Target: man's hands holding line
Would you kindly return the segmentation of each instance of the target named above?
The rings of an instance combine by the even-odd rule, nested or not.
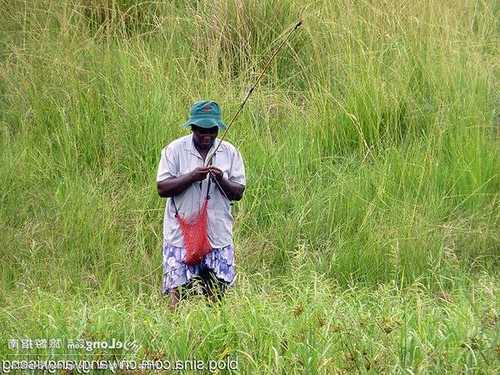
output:
[[[208,167],[198,167],[191,171],[183,175],[176,177],[171,177],[157,183],[158,192],[161,197],[170,197],[181,193],[194,183],[206,179],[208,172],[217,180],[220,188],[224,191],[225,195],[229,200],[234,201],[240,200],[243,194],[245,187],[224,177],[223,171],[213,165]]]
[[[210,166],[208,167],[198,167],[194,169],[194,170],[190,172],[190,176],[193,182],[201,181],[205,179],[206,179],[208,173],[209,173],[216,178],[219,183],[222,179],[223,177],[223,173],[219,168],[211,166]]]

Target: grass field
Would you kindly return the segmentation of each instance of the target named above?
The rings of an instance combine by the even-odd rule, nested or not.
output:
[[[84,0],[0,0],[0,257],[0,355],[4,372],[13,360],[77,358],[182,361],[238,361],[236,373],[464,373],[493,374],[499,369],[498,278],[500,247],[500,107],[499,85],[500,5],[494,0],[407,0],[269,1],[216,0],[180,1]],[[193,101],[208,97],[221,103],[226,120],[232,115],[282,35],[301,16],[305,22],[271,66],[227,138],[244,156],[248,184],[243,200],[234,205],[238,282],[220,306],[208,306],[200,296],[182,302],[174,313],[160,293],[163,201],[156,192],[156,172],[162,147],[186,131],[180,128]],[[66,347],[70,339],[135,341],[134,350],[100,348],[90,351]],[[60,339],[63,347],[36,348],[35,341]]]

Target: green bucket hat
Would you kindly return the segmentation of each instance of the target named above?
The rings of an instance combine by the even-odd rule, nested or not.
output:
[[[191,125],[195,125],[202,128],[207,128],[218,127],[221,129],[225,129],[226,127],[225,123],[221,120],[221,111],[219,105],[214,101],[203,100],[195,102],[191,108],[190,116],[187,122],[182,125],[185,129]]]

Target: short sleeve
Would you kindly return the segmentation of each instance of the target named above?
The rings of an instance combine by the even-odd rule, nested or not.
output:
[[[231,168],[229,172],[229,180],[238,183],[242,185],[246,185],[245,171],[244,166],[243,160],[239,151],[235,149],[232,157]]]
[[[178,171],[177,165],[178,165],[177,159],[174,151],[172,147],[167,146],[161,151],[161,155],[157,175],[157,183],[171,177],[177,177]]]

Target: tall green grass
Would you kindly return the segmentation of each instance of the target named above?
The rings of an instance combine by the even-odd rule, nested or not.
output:
[[[498,344],[492,320],[496,322],[500,213],[498,82],[499,8],[495,1],[323,1],[306,4],[290,0],[275,0],[262,3],[238,1],[140,2],[120,0],[6,1],[0,3],[0,181],[1,303],[2,337],[41,336],[136,337],[147,351],[165,351],[177,358],[238,355],[242,372],[360,371],[391,372],[492,371],[498,356]],[[159,301],[163,205],[154,188],[160,148],[185,132],[180,128],[194,99],[212,98],[221,103],[226,119],[233,113],[284,32],[301,16],[305,24],[278,56],[228,136],[244,155],[248,184],[244,199],[235,206],[235,237],[240,283],[220,308],[212,309],[195,300],[185,302],[179,313],[171,314]],[[194,331],[209,337],[198,346],[192,342]],[[389,339],[377,327],[388,323],[394,333]],[[129,314],[131,325],[123,323]]]

